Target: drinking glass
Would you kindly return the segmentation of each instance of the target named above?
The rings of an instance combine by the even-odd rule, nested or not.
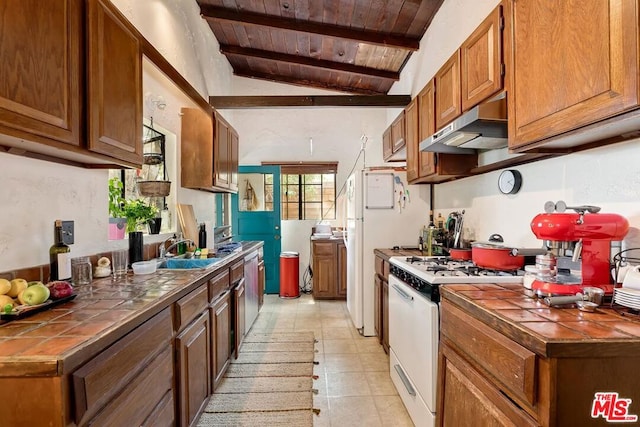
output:
[[[92,266],[89,257],[85,256],[81,257],[71,258],[71,264],[72,282],[74,286],[78,286],[87,285],[91,283],[92,279]]]
[[[127,273],[128,253],[128,249],[120,249],[112,251],[112,261],[113,277],[116,279],[120,278],[125,277]]]

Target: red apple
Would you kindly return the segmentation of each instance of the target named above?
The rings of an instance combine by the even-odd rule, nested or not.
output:
[[[65,281],[54,281],[46,284],[50,291],[50,295],[52,299],[60,299],[72,295],[73,291],[73,287],[69,282]]]

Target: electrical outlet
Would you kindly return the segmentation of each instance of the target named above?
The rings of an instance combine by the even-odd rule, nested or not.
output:
[[[70,220],[68,221],[62,221],[63,242],[68,245],[74,244],[74,221]]]

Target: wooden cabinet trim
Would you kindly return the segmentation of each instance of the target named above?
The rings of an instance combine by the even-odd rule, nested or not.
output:
[[[494,377],[505,386],[505,391],[526,402],[530,405],[536,404],[536,358],[535,354],[470,316],[446,301],[441,301],[441,334],[458,347],[482,369]]]

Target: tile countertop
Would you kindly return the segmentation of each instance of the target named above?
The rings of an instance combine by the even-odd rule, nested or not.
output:
[[[203,284],[220,269],[262,246],[263,242],[243,242],[242,250],[228,255],[224,263],[211,269],[177,270],[160,270],[150,275],[135,275],[130,271],[126,278],[115,281],[110,277],[95,280],[89,285],[74,289],[77,295],[74,300],[22,319],[0,324],[0,376],[19,376],[23,375],[54,376],[69,373],[110,345],[182,297]]]
[[[484,323],[540,356],[547,357],[623,356],[640,355],[640,322],[637,316],[620,314],[627,309],[619,306],[620,311],[610,308],[607,302],[592,313],[580,311],[576,308],[551,308],[538,299],[525,296],[522,284],[480,285],[454,284],[440,287],[442,298],[454,304]]]

